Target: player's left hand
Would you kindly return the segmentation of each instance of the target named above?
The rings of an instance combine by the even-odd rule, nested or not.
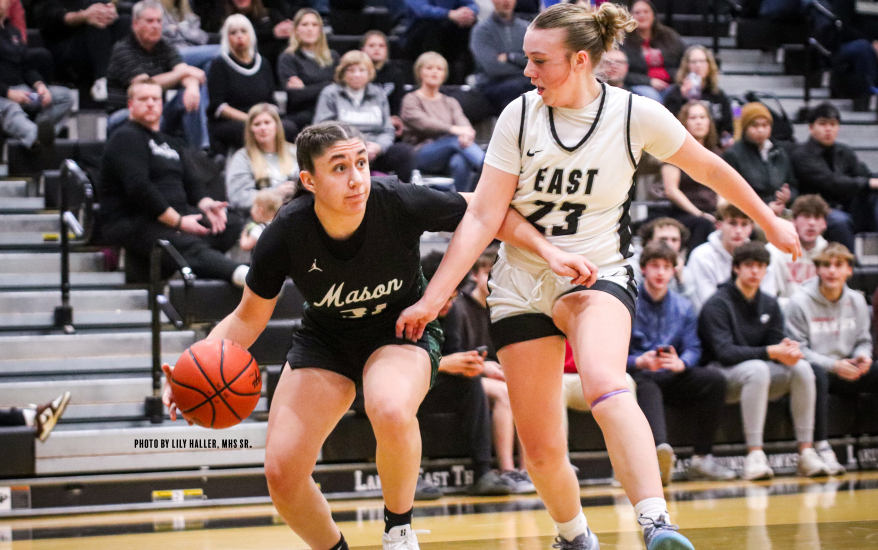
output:
[[[769,242],[783,252],[792,254],[794,261],[802,256],[801,244],[795,228],[792,222],[776,217],[771,219],[771,223],[762,228]]]
[[[597,281],[598,275],[598,268],[591,262],[581,255],[569,253],[558,250],[546,259],[550,267],[554,273],[560,276],[573,278],[573,284],[580,285],[591,286]]]
[[[170,385],[168,381],[172,376],[172,367],[166,363],[161,367],[165,375],[165,382],[162,397],[163,404],[168,408],[169,414],[172,421],[176,421],[178,409],[176,405]],[[188,425],[193,425],[193,422],[187,419]]]
[[[405,339],[409,341],[416,342],[420,339],[428,323],[435,319],[445,302],[438,307],[434,307],[427,304],[423,298],[404,310],[399,317],[396,326],[396,337]]]

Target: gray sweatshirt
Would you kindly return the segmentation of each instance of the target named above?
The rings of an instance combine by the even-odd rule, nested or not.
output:
[[[249,210],[253,203],[254,198],[258,190],[251,161],[245,147],[235,152],[226,169],[226,183],[229,205],[235,208]],[[294,159],[293,170],[289,175],[281,173],[277,154],[265,154],[268,167],[268,176],[271,187],[276,187],[287,181],[297,181],[299,172],[299,168],[296,162],[295,146],[287,143],[288,148]]]
[[[870,318],[867,304],[863,295],[845,286],[841,298],[835,302],[830,302],[819,292],[819,279],[815,277],[802,284],[799,289],[791,298],[786,310],[786,331],[791,338],[799,342],[806,361],[831,371],[835,362],[840,359],[862,356],[872,357],[872,340],[870,330]]]
[[[337,84],[333,83],[322,90],[318,100],[313,122],[315,124],[330,120],[348,123],[354,126],[362,132],[368,141],[374,142],[381,146],[382,152],[386,151],[395,141],[395,131],[390,116],[389,102],[382,88],[374,84],[368,84],[363,95],[361,102],[357,102],[352,96],[347,89]]]

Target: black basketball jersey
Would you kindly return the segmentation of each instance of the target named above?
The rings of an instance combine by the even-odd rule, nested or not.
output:
[[[304,323],[325,330],[359,332],[377,325],[388,326],[395,323],[400,312],[417,301],[422,294],[419,241],[424,231],[454,231],[465,213],[467,203],[459,194],[438,191],[422,186],[399,183],[395,178],[373,178],[363,221],[353,236],[343,242],[333,241],[326,233],[315,212],[313,195],[302,196],[285,205],[260,237],[254,250],[246,285],[261,298],[272,299],[278,294],[288,275],[306,300]],[[340,253],[346,243],[362,241],[358,249],[349,251],[348,258]]]

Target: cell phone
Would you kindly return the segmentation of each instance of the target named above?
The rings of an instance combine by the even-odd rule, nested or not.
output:
[[[487,354],[488,350],[488,346],[487,345],[483,345],[476,348],[476,350],[480,355],[484,355]]]
[[[657,348],[657,353],[662,354],[662,353],[666,354],[671,352],[671,347],[669,346],[661,346]]]

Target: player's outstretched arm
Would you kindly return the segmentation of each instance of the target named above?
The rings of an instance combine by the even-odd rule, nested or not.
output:
[[[691,135],[687,135],[682,147],[665,161],[681,169],[697,181],[711,188],[751,217],[764,231],[769,241],[782,251],[791,253],[796,260],[802,254],[799,239],[792,223],[776,216],[772,210],[763,202],[744,179],[730,166],[718,156],[704,148]]]
[[[272,315],[278,298],[265,299],[252,292],[249,287],[245,286],[241,302],[236,309],[219,323],[210,333],[206,339],[229,339],[248,349],[263,331]],[[172,420],[176,420],[177,409],[169,386],[166,381],[163,393],[163,401],[168,410]],[[162,368],[167,379],[170,378],[173,367],[163,363]]]
[[[401,313],[396,326],[397,337],[414,341],[420,338],[427,324],[434,319],[451,294],[487,246],[494,238],[504,221],[518,182],[518,176],[504,172],[485,163],[476,192],[469,198],[467,211],[452,238],[444,258],[421,299]]]

